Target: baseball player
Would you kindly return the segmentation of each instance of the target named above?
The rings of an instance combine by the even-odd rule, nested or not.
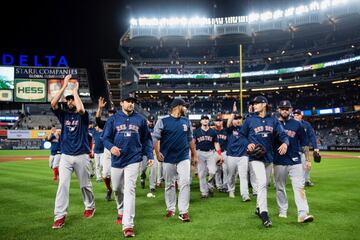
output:
[[[217,185],[218,190],[221,192],[228,192],[228,185],[227,187],[228,181],[228,170],[226,148],[227,150],[227,129],[223,127],[223,120],[220,114],[215,118],[214,123],[214,130],[216,131],[218,140],[219,142],[222,153],[221,153],[224,160],[224,162],[221,167],[221,165],[216,166],[218,167],[215,177],[215,181]]]
[[[206,199],[209,195],[213,195],[214,184],[214,180],[215,174],[217,170],[217,164],[221,165],[223,162],[223,158],[220,146],[218,141],[217,134],[215,130],[209,127],[209,117],[206,115],[202,115],[200,122],[202,126],[194,131],[193,142],[196,146],[197,154],[199,158],[198,171],[199,182],[200,186],[201,198]],[[208,181],[206,181],[206,176],[208,173]],[[216,155],[214,150],[216,149]]]
[[[253,189],[252,190],[252,194],[255,198],[257,195],[257,187],[255,175],[251,165],[249,161],[249,172],[248,177],[250,184],[249,188]],[[254,108],[252,100],[249,102],[248,109],[248,113],[244,116],[245,119],[253,115],[254,113]]]
[[[189,120],[184,115],[186,111],[186,102],[182,99],[174,99],[170,105],[170,115],[158,120],[155,126],[153,137],[157,140],[154,145],[158,161],[164,161],[163,165],[165,182],[165,199],[167,210],[166,217],[169,218],[175,215],[176,205],[176,179],[178,182],[179,193],[178,200],[179,219],[183,222],[190,222],[189,212],[190,190],[190,183],[191,165],[196,166],[198,160],[195,145],[192,141],[192,126]],[[191,152],[191,164],[189,157],[189,149]]]
[[[67,210],[69,202],[69,189],[72,172],[74,172],[79,180],[82,195],[85,208],[83,215],[86,218],[92,218],[95,212],[95,204],[93,192],[88,169],[89,160],[88,155],[90,151],[88,139],[88,132],[89,116],[87,110],[86,112],[78,93],[78,82],[74,83],[73,94],[65,97],[68,110],[63,110],[58,107],[58,102],[62,95],[68,85],[71,75],[67,75],[64,79],[64,83],[62,87],[52,100],[51,103],[52,110],[59,120],[62,126],[61,135],[61,158],[59,166],[59,182],[56,196],[54,213],[55,215],[55,220],[52,226],[53,229],[57,229],[62,228],[65,222],[65,218],[67,214]]]
[[[280,102],[278,110],[280,114],[279,120],[288,136],[289,140],[289,145],[286,154],[282,155],[276,152],[273,164],[274,162],[274,170],[276,189],[276,197],[279,210],[279,217],[283,218],[287,218],[288,202],[286,192],[286,180],[289,175],[293,187],[294,197],[298,212],[298,223],[312,222],[314,219],[313,215],[309,215],[309,208],[305,193],[304,186],[303,169],[299,150],[307,145],[306,133],[302,125],[297,121],[291,118],[290,115],[292,108],[290,101],[285,100]],[[310,161],[306,161],[306,168],[310,168]]]
[[[104,146],[101,137],[103,130],[97,125],[95,126],[95,130],[93,133],[94,146],[93,147],[94,156],[95,164],[95,170],[96,180],[97,182],[101,182],[102,180],[101,167],[102,169],[101,160],[104,150]]]
[[[162,173],[162,165],[163,163],[156,160],[158,159],[154,158],[154,163],[150,168],[149,180],[149,184],[151,196],[156,196],[152,194],[154,194],[156,190],[157,183],[161,183]],[[143,189],[145,186],[145,179],[146,175],[145,173],[147,168],[147,164],[145,164],[147,160],[147,156],[145,155],[144,154],[143,159],[141,166],[141,185]],[[155,118],[153,115],[149,115],[147,119],[147,124],[150,132],[152,136],[153,143],[157,142],[153,135],[154,134]]]
[[[305,182],[305,186],[309,186],[310,187],[315,185],[311,182],[310,177],[310,172],[311,168],[307,168],[306,165],[311,165],[309,154],[309,146],[313,147],[314,151],[319,152],[319,149],[317,143],[315,132],[310,123],[302,119],[303,117],[302,113],[300,109],[296,109],[293,113],[294,119],[300,122],[303,126],[307,135],[307,138],[309,145],[305,147],[303,153],[301,153],[302,166],[303,166]]]
[[[282,143],[276,150],[280,155],[284,155],[286,153],[289,142],[288,138],[283,128],[278,120],[268,114],[268,100],[263,96],[258,96],[253,99],[254,107],[254,114],[246,119],[240,131],[242,135],[248,138],[249,144],[246,150],[249,152],[249,160],[255,175],[257,186],[257,207],[255,212],[261,219],[264,227],[271,227],[272,223],[268,216],[267,199],[267,182],[270,177],[270,175],[272,168],[272,163],[274,156],[274,140],[277,139]],[[262,146],[266,150],[265,155],[258,159],[250,155],[255,149],[257,144]]]
[[[145,189],[146,172],[147,168],[147,158],[144,154],[142,163],[140,165],[140,178],[141,188],[144,189]],[[153,193],[155,192],[156,178],[156,160],[150,169],[150,177],[149,182],[150,188],[150,192]],[[155,119],[154,116],[150,115],[149,116],[147,120],[147,124],[150,132],[153,133],[154,127],[154,123]]]
[[[249,159],[246,153],[247,147],[249,143],[247,138],[240,134],[241,125],[241,121],[242,117],[238,114],[235,113],[237,112],[236,105],[234,101],[233,112],[227,122],[228,132],[228,138],[227,159],[229,171],[228,188],[230,198],[235,198],[235,188],[236,172],[238,172],[240,180],[240,193],[243,201],[246,202],[250,201],[248,185],[248,171]]]
[[[136,182],[144,151],[148,158],[148,164],[150,167],[153,163],[153,148],[151,136],[144,118],[134,111],[136,99],[130,95],[122,96],[121,103],[122,110],[109,118],[104,129],[103,138],[104,146],[111,151],[111,179],[114,190],[118,213],[116,223],[122,225],[123,233],[125,237],[131,237],[135,236],[134,229],[135,205],[136,194],[135,196]]]
[[[102,168],[102,175],[104,182],[105,186],[107,190],[105,198],[108,201],[112,200],[111,199],[112,192],[111,183],[111,152],[106,148],[104,148],[104,151],[100,159],[101,164]],[[95,120],[97,125],[99,128],[104,130],[105,125],[106,121],[101,120],[101,117],[103,109],[106,105],[106,101],[105,103],[103,97],[99,97],[98,102],[98,108],[96,114]],[[108,115],[109,117],[113,116],[116,112],[113,108],[108,110]]]
[[[49,160],[49,167],[53,169],[53,173],[54,175],[53,180],[56,181],[58,180],[59,172],[58,167],[59,169],[59,164],[61,156],[60,141],[60,137],[61,131],[60,129],[58,130],[54,127],[51,128],[51,132],[48,136],[47,139],[50,143],[51,141],[51,146]]]

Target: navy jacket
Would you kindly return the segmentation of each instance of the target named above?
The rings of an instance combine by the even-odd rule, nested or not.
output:
[[[142,160],[143,151],[149,159],[154,159],[153,155],[151,134],[150,133],[145,119],[137,113],[133,112],[129,117],[123,111],[119,111],[108,119],[105,126],[102,137],[103,137],[103,142],[105,147],[109,150],[114,146],[120,148],[121,153],[119,157],[112,155],[111,159],[112,161],[112,167],[117,168],[123,168],[130,164],[131,164],[143,161]]]
[[[260,144],[264,146],[266,150],[266,154],[264,158],[265,162],[269,163],[273,162],[274,156],[274,140],[277,139],[282,143],[289,145],[289,140],[283,128],[278,119],[267,114],[264,118],[259,117],[256,113],[247,118],[241,128],[240,133],[248,139],[249,143]],[[250,161],[255,160],[250,157],[249,159]]]

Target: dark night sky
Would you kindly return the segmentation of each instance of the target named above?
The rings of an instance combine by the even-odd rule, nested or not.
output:
[[[170,0],[106,0],[100,1],[91,0],[87,1],[65,0],[60,1],[51,0],[47,1],[8,1],[6,7],[2,6],[1,23],[1,36],[0,53],[37,55],[41,56],[48,55],[65,55],[71,67],[86,67],[94,79],[102,78],[100,59],[105,58],[121,58],[117,52],[118,41],[127,28],[130,18],[143,16],[150,17],[191,16],[196,15],[210,17],[216,17],[245,15],[253,9],[267,10],[277,6],[284,8],[290,5],[298,5],[302,2],[306,3],[310,1],[268,0],[240,0],[234,1],[220,0],[184,0],[180,1]]]

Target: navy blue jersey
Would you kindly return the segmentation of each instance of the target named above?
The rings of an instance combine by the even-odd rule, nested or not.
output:
[[[233,126],[229,128],[227,128],[228,139],[227,152],[227,156],[238,157],[244,156],[246,155],[247,147],[249,143],[247,138],[240,134],[241,126],[237,127]]]
[[[98,153],[97,154],[105,152],[104,151],[104,145],[101,137],[102,135],[102,131],[100,132],[95,130],[92,135],[94,144],[95,144],[94,151],[94,153]]]
[[[289,140],[283,128],[278,119],[267,114],[264,118],[259,117],[256,113],[246,119],[240,131],[240,133],[248,139],[249,143],[260,144],[264,146],[266,150],[266,154],[264,160],[269,163],[273,161],[274,157],[274,140],[277,139],[282,143],[289,145]],[[255,160],[250,157],[249,160]]]
[[[88,132],[89,116],[87,110],[82,116],[78,113],[74,112],[68,112],[59,108],[55,110],[51,109],[60,121],[62,127],[61,136],[61,152],[68,155],[74,156],[82,154],[86,154],[90,153],[90,150],[88,136]]]
[[[289,119],[285,121],[280,121],[280,122],[284,129],[289,139],[289,145],[287,151],[285,155],[281,155],[276,151],[275,157],[273,163],[277,165],[288,165],[301,164],[301,161],[299,149],[302,149],[302,147],[307,145],[306,133],[303,127],[299,122],[294,119]],[[275,145],[275,149],[277,149],[281,144],[281,143],[277,141]]]
[[[217,142],[218,142],[217,134],[215,130],[211,128],[210,128],[206,131],[204,130],[200,127],[194,131],[193,138],[195,139],[196,149],[202,151],[207,151],[214,150],[215,148],[214,144]]]
[[[51,143],[51,149],[50,147],[51,155],[53,155],[60,154],[61,153],[60,142],[60,136],[57,137],[53,134],[51,134],[51,136],[49,140]]]
[[[105,126],[102,137],[103,137],[103,142],[105,147],[109,150],[114,146],[120,148],[121,153],[119,157],[112,155],[112,167],[117,168],[123,168],[130,164],[135,163],[142,161],[143,151],[149,159],[154,159],[153,155],[152,146],[152,141],[150,133],[145,120],[142,116],[135,112],[128,116],[123,111],[119,111],[108,119]]]
[[[90,134],[91,138],[96,130],[95,128],[88,128],[89,136]]]
[[[307,137],[308,146],[310,146],[314,148],[314,149],[318,149],[316,137],[315,132],[310,123],[306,121],[302,120],[300,122],[305,130]]]
[[[227,150],[227,146],[228,142],[227,137],[227,130],[228,129],[224,128],[220,130],[214,129],[217,134],[218,141],[220,145],[221,151],[223,152]]]
[[[189,159],[190,142],[192,141],[192,129],[190,121],[184,117],[175,118],[170,115],[158,120],[155,126],[154,130],[153,137],[160,141],[160,151],[164,157],[164,162],[171,163],[178,163],[181,161]]]

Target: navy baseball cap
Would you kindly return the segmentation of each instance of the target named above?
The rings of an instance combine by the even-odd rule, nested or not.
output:
[[[295,109],[293,112],[293,114],[298,114],[302,115],[302,111],[299,109]]]
[[[74,96],[72,95],[68,95],[64,98],[68,101],[69,100],[74,100]]]
[[[189,105],[181,98],[177,98],[173,100],[170,105],[170,108],[175,108],[177,106],[181,105],[186,107]]]
[[[147,119],[150,123],[151,122],[155,121],[155,116],[151,115],[149,115]]]
[[[259,95],[261,96],[256,96],[253,100],[252,102],[255,104],[256,103],[264,103],[268,104],[268,101],[266,97]]]
[[[108,112],[109,113],[115,114],[116,112],[116,110],[114,109],[109,109]]]
[[[214,121],[223,121],[222,117],[220,116],[222,115],[218,115],[218,117],[217,115]]]
[[[125,94],[121,96],[121,101],[132,101],[136,103],[137,101],[137,99],[136,99],[134,94]]]
[[[242,116],[239,114],[234,114],[234,120],[241,119],[242,119]]]
[[[204,119],[208,119],[209,120],[210,119],[208,115],[204,114],[202,115],[201,116],[201,120]]]
[[[282,102],[281,100],[278,106],[278,108],[292,108],[291,102],[288,100],[283,100]]]

